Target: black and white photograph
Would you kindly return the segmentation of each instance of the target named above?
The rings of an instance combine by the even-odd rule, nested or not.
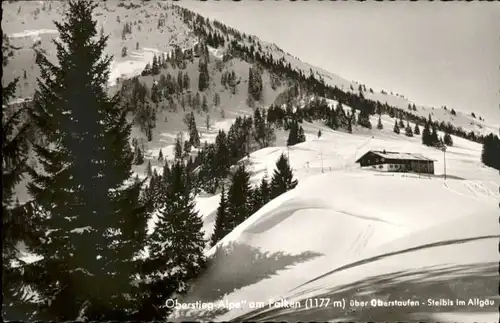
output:
[[[346,321],[367,322],[498,322],[499,297],[500,133],[500,6],[498,2],[367,1],[187,0],[174,1],[116,0],[12,1],[2,1],[2,321],[49,322],[140,322]]]

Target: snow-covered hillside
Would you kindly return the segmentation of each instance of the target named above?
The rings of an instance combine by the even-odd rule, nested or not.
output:
[[[199,40],[192,31],[197,22],[187,22],[176,7],[165,1],[156,1],[140,2],[128,1],[100,2],[95,12],[95,17],[98,22],[98,28],[103,30],[109,37],[106,53],[114,56],[110,77],[110,86],[115,85],[117,78],[130,77],[140,74],[147,63],[151,63],[154,53],[167,53],[178,47],[185,49],[191,48]],[[5,68],[3,82],[7,82],[16,77],[22,77],[18,90],[17,96],[21,98],[31,97],[34,91],[35,81],[39,74],[35,63],[35,48],[42,49],[52,58],[55,51],[51,40],[58,35],[52,20],[60,20],[65,9],[64,1],[51,1],[50,5],[42,1],[16,1],[14,2],[3,2],[4,14],[2,26],[11,43],[20,48]],[[469,114],[458,111],[454,114],[450,113],[453,106],[446,109],[422,106],[399,94],[387,94],[380,89],[375,91],[364,90],[363,95],[367,98],[405,110],[409,104],[416,104],[416,110],[411,113],[425,117],[430,114],[436,121],[450,122],[456,126],[482,134],[497,133],[499,125],[473,117]],[[240,44],[257,47],[260,53],[289,64],[292,69],[298,70],[307,76],[312,72],[315,78],[322,79],[330,86],[336,86],[344,91],[358,93],[360,84],[356,81],[349,81],[331,72],[311,65],[283,51],[275,44],[267,43],[253,36],[248,36],[239,40]],[[131,24],[131,32],[123,34],[125,23]],[[209,22],[212,29],[220,32],[220,25]],[[127,56],[122,56],[122,49],[127,47]],[[219,50],[216,56],[222,56],[223,51]],[[233,39],[232,34],[227,34],[228,40]],[[26,79],[22,76],[26,69]]]
[[[354,135],[333,131],[316,124],[308,124],[305,128],[308,141],[286,149],[278,146],[257,151],[250,155],[252,182],[257,183],[265,172],[272,173],[275,161],[282,152],[288,153],[299,184],[297,188],[273,200],[235,229],[218,244],[231,251],[217,250],[217,246],[208,251],[208,255],[215,256],[213,267],[198,280],[190,293],[182,302],[214,302],[215,310],[206,312],[179,310],[171,317],[179,319],[206,319],[229,320],[251,311],[250,302],[265,302],[282,297],[296,301],[303,301],[305,297],[323,297],[365,300],[378,297],[387,301],[411,296],[413,291],[422,304],[429,298],[465,298],[463,281],[456,282],[452,291],[445,281],[431,286],[426,275],[442,279],[444,266],[468,279],[487,279],[495,273],[490,264],[497,261],[497,224],[500,176],[496,170],[481,166],[479,161],[480,145],[454,137],[455,143],[446,153],[447,179],[443,180],[443,152],[421,145],[419,136],[410,138],[392,133],[392,119],[385,119],[383,131],[358,130]],[[431,177],[415,174],[389,174],[360,169],[353,162],[369,149],[383,149],[417,153],[436,159],[436,175]],[[280,320],[350,318],[344,316],[352,308],[351,318],[363,321],[388,319],[375,308],[363,309],[349,306],[336,310],[319,308],[306,311],[304,303],[301,310],[283,309],[254,318]],[[421,318],[429,320],[446,319],[446,308],[423,305],[412,308],[395,308],[394,318],[402,320]],[[198,201],[207,228],[212,229],[218,198]],[[473,318],[484,318],[480,314],[496,315],[496,307],[489,306],[482,308],[472,305],[465,308],[448,307],[449,312],[478,312]],[[493,299],[495,294],[487,285],[476,289],[471,296]],[[484,270],[479,278],[460,272],[466,264]],[[221,299],[242,308],[227,311],[216,306]],[[410,272],[404,278],[401,272],[423,267],[431,268],[418,274]],[[390,281],[398,290],[388,290],[381,277]],[[360,293],[348,285],[364,287]],[[319,127],[323,133],[320,139],[315,136]],[[258,311],[264,313],[269,309],[268,305]],[[376,281],[372,286],[362,282]],[[465,320],[468,316],[464,314],[459,320]],[[441,315],[428,313],[440,311]]]
[[[102,30],[109,37],[105,54],[113,55],[114,60],[111,67],[110,80],[111,86],[115,83],[117,77],[129,77],[140,74],[146,65],[151,62],[154,53],[169,52],[176,47],[189,48],[194,44],[195,40],[191,32],[166,1],[156,1],[148,3],[139,3],[135,1],[115,1],[111,2],[95,2],[99,5],[94,12],[98,30]],[[55,47],[51,40],[58,37],[58,33],[53,22],[62,20],[67,4],[63,1],[17,1],[15,2],[3,2],[4,15],[2,21],[2,28],[12,45],[20,48],[4,68],[4,75],[3,82],[9,82],[15,77],[22,77],[17,96],[22,97],[31,97],[33,93],[36,79],[40,74],[35,63],[35,48],[44,50],[50,60],[55,58]],[[123,34],[125,23],[131,24],[131,32]],[[122,48],[127,48],[127,56],[122,56]],[[165,25],[159,26],[158,21],[164,19]],[[23,70],[27,70],[27,79],[23,77]]]

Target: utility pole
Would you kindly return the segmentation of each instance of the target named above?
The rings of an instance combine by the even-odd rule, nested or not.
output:
[[[445,158],[446,154],[446,146],[443,146],[443,151],[444,167],[444,178],[446,181],[446,156]]]

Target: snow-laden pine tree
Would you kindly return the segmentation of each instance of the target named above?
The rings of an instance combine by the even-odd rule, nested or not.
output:
[[[306,140],[303,128],[302,127],[298,122],[297,120],[293,119],[290,123],[290,128],[289,135],[287,141],[287,146],[292,146],[299,143],[304,142]]]
[[[214,231],[211,238],[211,246],[213,246],[232,230],[229,227],[227,211],[227,196],[224,185],[222,187],[220,201],[217,210],[214,228]]]
[[[189,141],[190,140],[185,140],[184,142],[182,155],[182,159],[187,159],[190,155],[192,146],[191,145]]]
[[[350,122],[348,121],[350,120],[346,114],[342,104],[341,102],[338,102],[335,112],[336,123],[339,128],[346,129],[346,131],[349,127]]]
[[[208,88],[210,83],[208,68],[207,64],[201,59],[200,58],[199,72],[198,85],[198,89],[201,93],[202,92]]]
[[[251,204],[252,208],[251,212],[252,214],[258,211],[259,209],[270,201],[270,191],[269,180],[267,174],[266,174],[261,181],[260,185],[254,189],[254,192],[251,198]]]
[[[372,129],[372,125],[370,121],[370,116],[367,110],[366,109],[362,109],[359,114],[359,116],[357,122],[360,126],[370,129]]]
[[[394,133],[399,134],[400,134],[400,129],[398,125],[397,120],[395,120],[394,128],[393,129]]]
[[[448,132],[446,132],[443,138],[444,144],[451,147],[452,145],[453,147],[453,140],[451,136]]]
[[[182,159],[183,155],[183,138],[181,133],[179,133],[176,137],[174,147],[174,155],[176,160],[178,160]]]
[[[407,120],[407,125],[405,129],[405,135],[409,137],[413,137],[413,131],[408,121]]]
[[[420,129],[418,123],[415,123],[414,131],[413,131],[415,135],[420,135]]]
[[[227,203],[228,205],[228,222],[229,230],[233,230],[237,226],[244,221],[250,216],[251,204],[251,198],[252,190],[250,184],[250,175],[243,164],[237,168],[237,169],[232,178],[231,186],[228,191]]]
[[[432,145],[432,141],[430,127],[429,122],[426,122],[422,134],[422,144],[427,145],[425,146],[430,146]]]
[[[266,173],[260,184],[259,189],[258,191],[261,202],[261,206],[262,206],[268,203],[271,199],[271,189],[268,176],[267,173]]]
[[[214,165],[215,167],[214,172],[214,176],[220,179],[225,178],[228,174],[229,169],[230,165],[230,152],[228,144],[228,139],[226,134],[223,130],[219,130],[218,134],[215,141],[215,158],[214,156],[215,161]]]
[[[31,181],[27,187],[34,200],[36,218],[41,222],[44,238],[29,246],[34,253],[42,257],[39,261],[25,266],[25,283],[30,284],[41,300],[31,319],[64,321],[85,318],[92,320],[126,320],[133,317],[137,308],[136,289],[132,282],[139,273],[135,258],[143,247],[146,234],[147,213],[139,201],[141,184],[134,181],[131,169],[133,157],[129,142],[130,126],[126,120],[126,110],[121,108],[116,98],[109,99],[105,91],[108,80],[111,57],[103,56],[108,37],[97,37],[96,22],[92,20],[92,13],[96,5],[87,1],[70,2],[65,21],[56,25],[61,41],[55,41],[57,48],[58,65],[52,63],[41,54],[38,61],[41,75],[35,95],[32,117],[41,137],[47,140],[47,145],[33,145],[36,155],[42,165],[42,169],[30,169]]]
[[[300,125],[298,125],[297,138],[297,143],[301,143],[306,141],[306,139],[304,131],[302,126]]]
[[[347,116],[347,128],[346,128],[348,133],[352,133],[353,129],[353,126],[355,118],[355,114],[353,110],[351,110],[351,111]]]
[[[381,120],[381,116],[379,114],[379,117],[377,125],[377,129],[381,130],[383,129],[383,125]]]
[[[282,194],[296,187],[299,182],[293,178],[293,173],[291,168],[287,157],[283,153],[279,158],[276,163],[276,168],[274,171],[271,181],[271,191],[270,189],[271,196],[271,200]]]
[[[21,228],[15,228],[22,225],[23,219],[17,218],[13,209],[14,205],[14,190],[16,185],[22,180],[23,174],[26,170],[26,166],[28,149],[28,142],[27,133],[29,128],[28,123],[22,121],[23,109],[16,109],[11,106],[7,107],[7,101],[14,97],[14,93],[17,85],[17,79],[2,88],[3,96],[2,101],[2,211],[3,215],[2,220],[2,230],[4,239],[3,256],[14,256],[14,246],[17,241],[12,237],[17,235],[16,231]],[[4,264],[10,263],[4,259]]]
[[[149,159],[145,169],[145,175],[149,178],[151,178],[153,174],[153,172],[151,162]]]
[[[248,90],[248,101],[250,106],[256,101],[260,101],[262,96],[262,92],[263,88],[262,79],[261,73],[259,69],[255,67],[249,67]]]
[[[494,168],[500,170],[500,140],[497,135],[491,133],[485,137],[482,149],[481,156],[481,161],[486,165]]]
[[[338,129],[339,125],[335,109],[330,109],[332,110],[328,110],[327,115],[327,119],[325,124],[329,127],[335,130],[336,129]]]
[[[293,119],[290,123],[290,127],[289,134],[287,140],[287,146],[292,146],[298,143],[298,123],[294,120]]]
[[[430,138],[432,147],[433,146],[439,146],[439,136],[437,132],[437,128],[435,124],[432,124],[432,132]]]
[[[17,184],[22,180],[23,174],[26,170],[26,164],[28,157],[28,138],[29,123],[22,119],[25,114],[24,108],[16,109],[13,105],[7,106],[9,100],[13,98],[18,80],[16,79],[1,89],[3,94],[2,101],[2,235],[3,239],[2,254],[3,271],[2,269],[2,287],[3,295],[2,318],[7,319],[28,320],[27,310],[16,296],[23,289],[22,268],[13,265],[17,260],[17,243],[32,238],[35,228],[30,218],[30,209],[28,205],[24,206],[19,205],[18,200],[14,201],[14,191]],[[7,45],[4,41],[2,48],[4,63],[8,58],[6,54],[7,48],[3,47]]]
[[[191,112],[190,119],[190,124],[189,128],[190,136],[189,140],[192,146],[195,147],[200,147],[200,138],[195,119],[194,114],[195,113]]]
[[[257,108],[254,113],[254,119],[253,117],[254,127],[253,136],[259,145],[260,148],[264,148],[269,146],[275,139],[274,129],[266,120],[266,114],[265,110]]]
[[[203,223],[195,208],[194,197],[186,180],[186,174],[183,162],[176,162],[171,168],[167,178],[164,182],[165,187],[162,198],[163,202],[157,209],[156,213],[158,217],[153,234],[148,238],[149,256],[144,262],[142,273],[144,277],[142,288],[147,291],[143,307],[140,316],[141,320],[150,320],[163,319],[172,310],[166,307],[166,300],[176,298],[175,294],[182,294],[188,291],[188,282],[199,274],[205,266],[206,261],[203,252],[205,245],[202,229]]]

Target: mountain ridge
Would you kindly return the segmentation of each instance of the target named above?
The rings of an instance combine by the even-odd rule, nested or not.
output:
[[[139,74],[145,64],[152,61],[154,52],[167,53],[178,47],[190,48],[201,39],[195,29],[195,22],[205,23],[205,29],[223,34],[225,39],[238,38],[243,45],[252,44],[262,51],[262,55],[270,55],[274,60],[289,63],[291,68],[299,70],[305,75],[312,73],[328,85],[337,87],[344,92],[360,95],[359,89],[365,89],[362,94],[368,99],[391,105],[404,111],[408,105],[416,105],[418,115],[422,117],[432,115],[435,120],[449,122],[480,134],[497,133],[497,125],[487,125],[479,116],[475,118],[459,112],[453,115],[451,109],[426,107],[419,105],[398,94],[390,95],[383,91],[379,92],[366,90],[366,86],[355,81],[349,81],[337,75],[306,63],[280,49],[278,45],[260,40],[255,36],[245,34],[215,20],[211,20],[180,6],[170,4],[164,1],[143,1],[139,3],[132,1],[120,1],[115,4],[106,2],[100,3],[95,16],[100,22],[101,26],[110,37],[112,44],[108,45],[108,53],[114,55],[111,78],[121,77],[120,69],[125,70],[124,77],[132,77]],[[57,1],[51,2],[51,10],[42,2],[20,2],[4,4],[6,14],[3,31],[10,32],[9,41],[20,44],[25,50],[29,42],[25,38],[34,38],[33,50],[38,46],[50,53],[54,48],[44,49],[52,32],[50,18],[58,18],[63,10],[64,2]],[[15,13],[16,9],[26,16],[29,12],[28,26],[43,27],[42,32],[33,29],[22,32],[18,29],[23,27]],[[15,61],[12,68],[6,67],[6,81],[21,75],[22,68],[15,68]],[[33,70],[28,73],[28,80],[22,81],[29,88],[36,77],[37,71]],[[21,89],[17,96],[29,98],[30,89]],[[128,47],[128,59],[121,57],[120,53],[124,47]],[[23,53],[19,62],[28,65],[27,53]],[[126,32],[125,23],[129,23],[134,31]],[[139,43],[140,51],[134,51],[134,42]],[[271,104],[273,102],[264,102],[264,106]],[[150,35],[143,36],[145,30]],[[157,41],[165,38],[167,42]],[[134,13],[134,19],[128,18]],[[143,22],[145,27],[140,27]]]

